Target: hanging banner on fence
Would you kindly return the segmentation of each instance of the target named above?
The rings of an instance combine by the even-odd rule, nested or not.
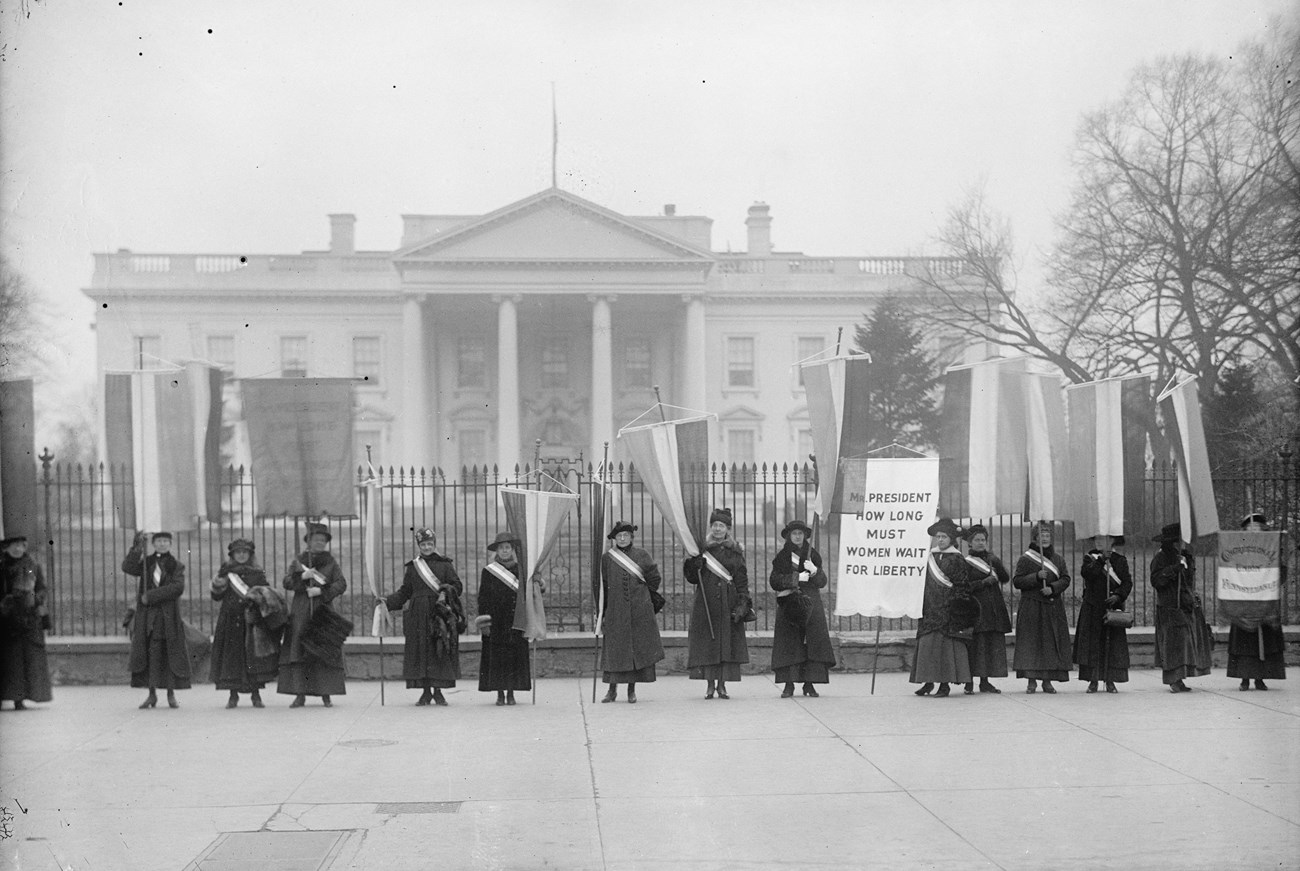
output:
[[[1260,531],[1221,531],[1218,535],[1218,558],[1216,592],[1219,608],[1230,621],[1247,629],[1256,630],[1261,622],[1276,622],[1279,615],[1279,603],[1281,591],[1281,533]]]
[[[0,504],[0,537],[22,535],[34,538],[36,534],[36,463],[34,430],[33,381],[29,379],[0,381]]]
[[[241,381],[244,417],[247,422],[259,515],[317,516],[324,514],[348,516],[356,513],[356,492],[354,478],[352,379],[246,379]]]
[[[924,593],[925,566],[930,540],[926,530],[934,521],[938,504],[939,460],[934,458],[870,459],[865,462],[865,479],[848,482],[849,504],[861,505],[860,514],[839,514],[840,534],[836,575],[837,589],[835,615],[840,616],[919,617]]]

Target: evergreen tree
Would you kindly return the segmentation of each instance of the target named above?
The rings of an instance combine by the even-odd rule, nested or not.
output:
[[[866,322],[856,327],[854,342],[859,353],[868,353],[871,357],[869,385],[872,430],[871,448],[883,447],[894,442],[916,449],[932,448],[936,445],[939,420],[934,391],[938,378],[934,358],[924,350],[919,330],[913,326],[914,316],[899,299],[887,295],[866,318]]]
[[[1264,407],[1257,382],[1257,372],[1252,365],[1237,362],[1224,365],[1212,391],[1203,401],[1204,424],[1208,451],[1212,468],[1219,469],[1236,461],[1257,458],[1252,436]]]

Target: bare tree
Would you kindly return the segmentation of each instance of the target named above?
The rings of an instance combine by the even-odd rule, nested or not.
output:
[[[26,374],[33,368],[30,364],[37,355],[37,341],[39,329],[36,296],[21,274],[12,269],[7,259],[0,254],[0,377],[9,377]]]

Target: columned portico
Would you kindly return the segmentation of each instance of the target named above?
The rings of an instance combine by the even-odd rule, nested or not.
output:
[[[521,440],[519,404],[519,348],[517,307],[521,297],[515,295],[501,295],[492,297],[498,308],[498,338],[496,402],[497,408],[497,446],[498,468],[502,475],[512,474],[515,465],[520,463]]]
[[[404,375],[401,399],[403,406],[403,456],[406,463],[413,466],[434,462],[434,457],[430,450],[430,436],[429,429],[431,397],[427,385],[427,357],[425,345],[424,314],[424,294],[416,294],[405,297],[402,312],[402,324]]]
[[[682,404],[694,410],[700,411],[706,409],[706,366],[705,359],[706,345],[705,306],[702,294],[685,294],[682,298],[686,308],[684,322],[682,341],[683,346],[682,365],[680,369]]]
[[[606,296],[592,296],[592,320],[591,431],[590,450],[588,456],[593,463],[599,463],[604,454],[605,443],[613,443],[612,322],[610,298]]]

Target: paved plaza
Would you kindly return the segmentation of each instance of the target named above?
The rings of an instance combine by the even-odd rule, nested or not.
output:
[[[276,869],[665,869],[1296,868],[1300,862],[1300,686],[1242,693],[1222,672],[1193,681],[1196,692],[1171,696],[1153,671],[1138,671],[1119,695],[1087,695],[1076,681],[1054,696],[1023,694],[1023,681],[1002,680],[1003,695],[915,698],[903,674],[866,675],[834,675],[822,698],[782,700],[769,680],[751,676],[732,686],[732,699],[704,701],[702,684],[674,676],[640,688],[638,703],[592,704],[590,677],[540,680],[536,706],[498,707],[470,681],[448,694],[450,708],[412,706],[417,695],[390,681],[382,708],[378,682],[352,682],[333,708],[288,709],[288,697],[271,695],[265,710],[223,708],[226,695],[205,684],[180,694],[181,709],[136,710],[144,693],[122,687],[58,687],[54,703],[0,715],[0,796],[9,836],[0,841],[0,868],[36,869]]]

